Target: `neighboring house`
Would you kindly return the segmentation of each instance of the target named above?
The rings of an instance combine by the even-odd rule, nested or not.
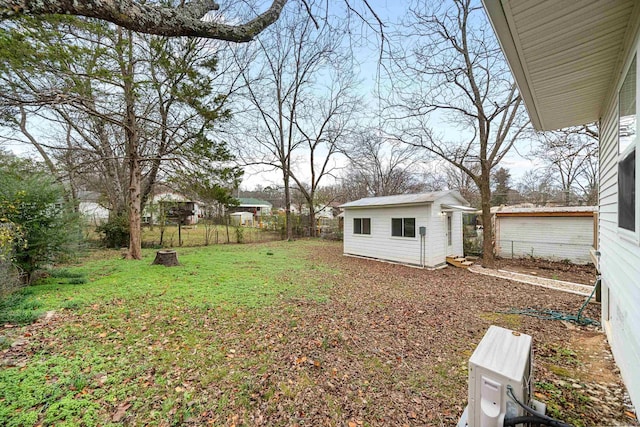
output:
[[[591,254],[591,249],[598,246],[595,240],[596,231],[597,207],[589,206],[582,207],[543,207],[537,208],[495,207],[491,209],[493,214],[495,238],[495,248],[498,256],[508,258],[534,257],[557,261],[568,260],[573,263],[580,264],[587,264],[593,261]]]
[[[333,219],[334,217],[334,208],[330,205],[325,205],[323,206],[316,206],[315,213],[316,218],[320,218]]]
[[[270,202],[254,198],[237,198],[240,203],[238,206],[231,207],[230,210],[233,212],[249,212],[253,213],[255,217],[265,216],[266,215],[271,215],[272,205]]]
[[[106,222],[109,217],[109,209],[100,204],[100,195],[98,192],[86,191],[79,191],[77,196],[78,204],[78,212],[87,220],[89,224],[96,226]]]
[[[466,201],[457,191],[441,191],[428,193],[365,198],[341,205],[344,210],[344,254],[395,262],[423,267],[433,268],[446,265],[446,256],[463,255],[462,211],[469,209]]]
[[[637,134],[639,95],[638,86],[638,58],[640,31],[640,1],[634,0],[533,2],[526,0],[484,0],[485,6],[510,65],[533,124],[538,130],[548,130],[600,121],[599,246],[600,258],[598,267],[602,277],[602,324],[635,408],[640,408],[640,247],[640,139]]]
[[[191,200],[182,194],[168,189],[161,189],[160,191],[152,195],[143,212],[143,223],[157,223],[161,216],[166,216],[169,221],[176,221],[180,218],[183,218],[183,225],[193,225],[198,223],[198,220],[201,215],[201,204],[196,201]]]

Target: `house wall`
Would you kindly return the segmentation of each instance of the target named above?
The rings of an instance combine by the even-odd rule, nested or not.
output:
[[[462,220],[462,212],[452,212],[452,245],[448,248],[446,232],[446,214],[441,214],[441,203],[454,205],[462,203],[458,199],[452,196],[445,196],[433,204],[427,204],[419,206],[408,206],[365,208],[347,208],[344,212],[344,253],[415,265],[421,265],[421,241],[419,233],[419,227],[426,226],[426,236],[422,245],[423,257],[422,263],[426,267],[436,267],[445,265],[447,255],[463,255]],[[416,218],[416,238],[395,237],[391,236],[391,218]],[[353,218],[371,218],[371,235],[359,235],[353,234]]]
[[[95,202],[87,202],[83,201],[79,203],[78,210],[89,222],[92,225],[98,225],[103,223],[107,221],[109,216],[109,210],[103,207]]]
[[[423,226],[427,227],[427,233],[424,250],[427,255],[425,259],[429,260],[429,249],[432,245],[432,237],[434,224],[430,224],[431,206],[427,205],[419,206],[363,208],[349,208],[344,210],[344,254],[362,256],[391,261],[416,265],[420,265],[420,245],[419,227]],[[416,237],[411,238],[391,236],[391,218],[416,218]],[[371,218],[371,235],[353,234],[353,218]]]
[[[622,74],[611,88],[607,103],[603,107],[604,114],[601,119],[600,140],[599,248],[601,253],[600,264],[602,283],[602,321],[615,358],[636,409],[640,408],[640,333],[638,327],[640,322],[640,247],[637,229],[635,237],[628,237],[618,226],[618,189],[617,185],[618,151],[618,118],[617,95],[627,68],[626,66]],[[640,202],[638,192],[640,188],[640,165],[637,144],[636,153],[636,216],[640,215]],[[637,26],[631,47],[626,50],[625,60],[628,65],[638,47],[638,33]],[[640,110],[640,99],[636,94],[636,107]]]
[[[593,242],[594,229],[593,224],[593,217],[556,217],[543,217],[539,216],[533,217],[520,216],[516,217],[503,217],[499,215],[496,218],[496,252],[500,257],[509,258],[515,258],[531,256],[558,261],[567,259],[576,264],[586,264],[591,262],[590,252]]]

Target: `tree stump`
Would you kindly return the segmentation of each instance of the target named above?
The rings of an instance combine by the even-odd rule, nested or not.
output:
[[[156,252],[156,256],[152,264],[153,265],[163,265],[167,267],[178,266],[179,264],[176,251],[172,250],[161,250]]]

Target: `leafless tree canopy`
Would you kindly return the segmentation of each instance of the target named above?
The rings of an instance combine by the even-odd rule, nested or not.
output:
[[[237,145],[246,163],[272,167],[281,172],[285,198],[285,212],[290,216],[291,188],[295,185],[307,201],[312,217],[314,209],[314,195],[323,178],[333,174],[335,166],[333,159],[339,152],[339,144],[348,134],[358,99],[353,94],[355,82],[350,61],[344,50],[344,38],[346,31],[335,23],[317,22],[311,18],[323,6],[307,2],[308,13],[301,12],[292,2],[284,12],[282,18],[259,37],[255,44],[236,50],[236,58],[246,90],[246,102],[237,107],[240,112],[236,116],[240,138]],[[289,237],[291,222],[287,221]]]
[[[596,124],[585,126],[577,127],[551,132],[546,132],[540,135],[540,144],[533,154],[541,160],[552,182],[562,194],[562,200],[566,206],[581,202],[591,205],[597,204],[598,169],[598,130]]]
[[[387,137],[373,130],[366,130],[355,136],[346,151],[350,161],[347,175],[343,179],[343,186],[349,194],[349,201],[364,197],[375,197],[409,193],[416,193],[424,190],[424,185],[417,167],[419,156],[418,149],[395,139]]]

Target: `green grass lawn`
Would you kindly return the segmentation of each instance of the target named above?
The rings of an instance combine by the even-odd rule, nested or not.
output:
[[[252,378],[270,365],[271,354],[260,350],[260,324],[271,317],[270,307],[284,300],[323,300],[328,290],[312,273],[315,267],[301,254],[313,242],[279,242],[259,245],[222,245],[177,250],[181,267],[151,266],[155,251],[146,250],[142,262],[121,260],[118,252],[104,252],[105,258],[80,263],[39,282],[0,308],[4,323],[26,321],[33,315],[56,309],[55,327],[31,327],[38,339],[29,339],[29,364],[0,369],[0,425],[14,426],[47,425],[107,425],[121,421],[125,414],[137,414],[128,421],[133,424],[178,425],[211,410],[210,420],[229,418],[228,408],[250,400]]]

